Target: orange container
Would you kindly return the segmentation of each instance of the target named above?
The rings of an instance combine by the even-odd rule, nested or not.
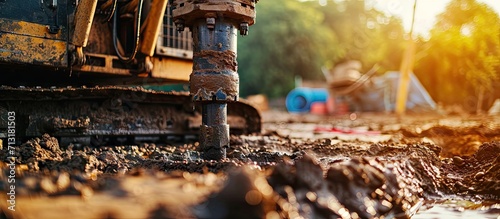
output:
[[[311,104],[310,113],[313,114],[322,115],[326,115],[328,113],[327,104],[324,102],[314,102]]]

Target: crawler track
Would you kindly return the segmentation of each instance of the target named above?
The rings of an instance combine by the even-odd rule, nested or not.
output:
[[[124,143],[124,141],[150,141],[165,140],[165,138],[192,136],[197,135],[201,121],[201,115],[189,96],[187,92],[169,92],[146,90],[142,88],[113,86],[109,87],[77,88],[14,88],[5,86],[0,88],[0,137],[5,138],[7,127],[7,112],[16,112],[16,136],[22,139],[41,135],[45,133],[60,138],[62,144],[76,142],[100,145],[104,143]],[[260,132],[261,124],[259,113],[251,106],[242,102],[228,103],[228,120],[232,133],[242,134]]]

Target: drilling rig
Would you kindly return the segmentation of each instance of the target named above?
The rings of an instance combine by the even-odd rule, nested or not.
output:
[[[16,138],[20,139],[39,136],[46,133],[59,138],[62,144],[79,143],[98,145],[111,143],[118,144],[141,141],[159,141],[191,135],[198,136],[202,155],[207,159],[223,159],[229,143],[229,133],[242,134],[260,132],[261,124],[259,112],[238,98],[239,83],[236,58],[237,35],[247,35],[250,25],[254,24],[256,0],[22,0],[13,1],[0,0],[0,138],[7,138],[7,115],[15,114]],[[168,92],[143,89],[142,85],[159,85],[189,82],[190,92]]]

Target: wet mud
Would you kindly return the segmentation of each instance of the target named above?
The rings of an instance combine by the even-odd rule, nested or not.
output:
[[[264,118],[264,132],[256,135],[232,135],[226,159],[219,161],[202,160],[198,141],[164,144],[143,143],[136,145],[92,147],[87,145],[61,146],[56,138],[46,134],[15,146],[14,161],[5,147],[0,152],[2,174],[0,178],[1,197],[8,199],[10,167],[15,163],[16,211],[9,211],[9,203],[1,203],[3,217],[28,218],[194,218],[411,218],[421,210],[432,207],[432,203],[454,199],[466,200],[476,203],[489,203],[493,206],[500,204],[500,120],[495,117],[482,116],[471,118],[440,116],[395,118],[390,115],[361,115],[346,117],[306,117],[277,113]]]

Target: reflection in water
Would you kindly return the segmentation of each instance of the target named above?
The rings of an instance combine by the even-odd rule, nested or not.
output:
[[[482,218],[487,219],[500,219],[500,201],[498,200],[489,202],[475,203],[470,201],[458,200],[449,200],[442,203],[428,203],[423,206],[416,215],[411,218],[414,219],[441,219],[439,218],[456,219]]]

